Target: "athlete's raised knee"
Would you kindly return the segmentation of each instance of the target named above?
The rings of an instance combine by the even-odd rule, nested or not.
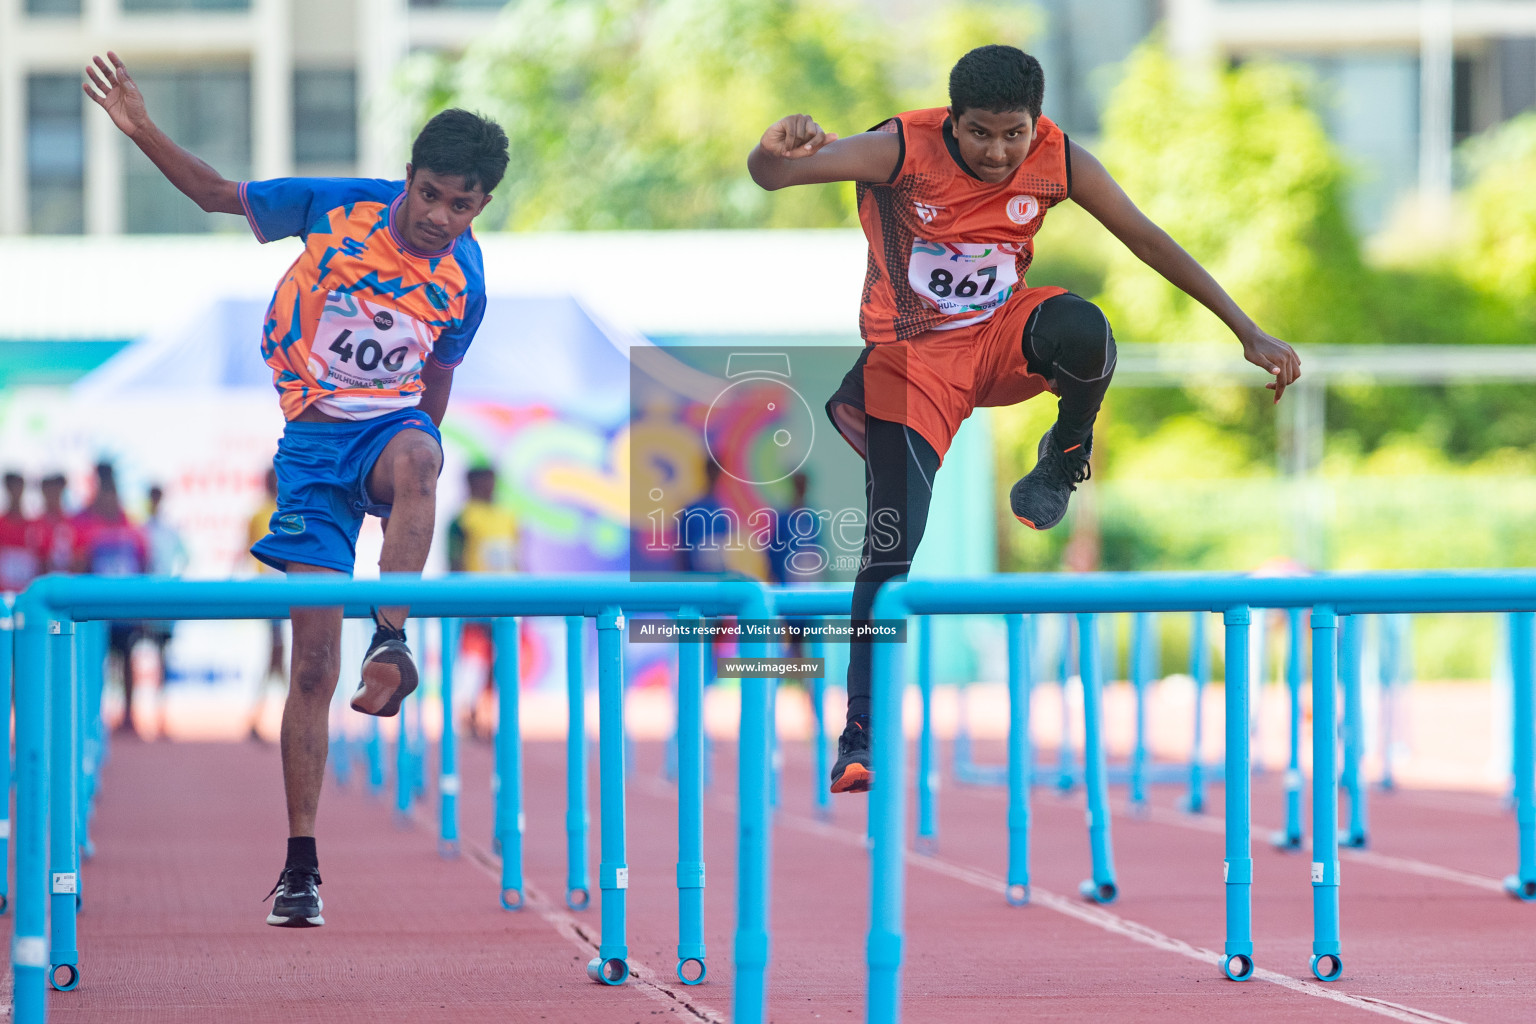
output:
[[[1096,304],[1069,292],[1046,300],[1031,318],[1025,331],[1024,352],[1033,369],[1060,383],[1070,380],[1085,382],[1100,381],[1112,375],[1116,361],[1116,346],[1111,326],[1102,310]]]
[[[419,432],[409,432],[416,435],[403,443],[399,449],[392,454],[390,465],[396,499],[403,494],[423,495],[435,494],[436,484],[442,461],[442,451],[433,439]]]

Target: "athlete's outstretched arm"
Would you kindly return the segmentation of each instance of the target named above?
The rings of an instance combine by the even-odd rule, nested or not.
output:
[[[798,114],[785,117],[768,128],[748,158],[748,168],[753,180],[763,188],[771,191],[793,185],[850,181],[887,182],[896,171],[901,152],[899,137],[889,132],[866,132],[844,139],[826,132],[808,115]]]
[[[107,55],[110,65],[99,56],[85,69],[89,81],[81,84],[85,94],[106,111],[117,127],[137,145],[169,181],[206,211],[241,215],[244,211],[240,201],[238,183],[226,179],[209,165],[170,139],[149,118],[141,92],[116,53],[109,50]]]
[[[1246,360],[1273,374],[1276,380],[1265,386],[1274,391],[1276,402],[1300,374],[1299,358],[1291,346],[1261,330],[1204,268],[1162,229],[1141,212],[1097,159],[1076,143],[1070,143],[1071,198],[1101,222],[1130,251],[1180,289],[1207,307],[1229,327],[1241,342]]]
[[[428,356],[423,366],[421,373],[423,388],[418,406],[420,410],[426,413],[435,425],[440,426],[448,404],[455,367],[444,367]]]

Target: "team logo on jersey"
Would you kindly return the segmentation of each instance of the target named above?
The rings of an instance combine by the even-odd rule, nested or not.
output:
[[[305,532],[305,521],[303,515],[290,513],[279,517],[277,522],[273,528],[275,532],[280,532],[291,535],[298,535]]]
[[[1016,224],[1023,225],[1030,223],[1038,216],[1040,211],[1038,201],[1035,197],[1028,195],[1017,195],[1008,200],[1006,211],[1010,220]]]
[[[946,209],[946,207],[918,202],[914,202],[914,209],[921,221],[925,224],[929,224],[937,217],[938,213]]]
[[[394,319],[390,312],[382,310],[374,314],[373,318],[373,322],[376,328],[381,331],[386,331],[392,328],[394,324]]]

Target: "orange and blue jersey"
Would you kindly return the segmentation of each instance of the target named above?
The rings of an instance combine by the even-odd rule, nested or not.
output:
[[[347,178],[288,178],[241,183],[239,195],[252,231],[261,242],[300,236],[306,247],[278,284],[263,327],[262,354],[272,371],[285,417],[291,421],[311,406],[339,419],[361,420],[416,406],[422,390],[421,372],[428,358],[443,367],[455,367],[463,358],[483,317],[485,306],[483,264],[478,244],[468,229],[440,252],[425,252],[409,246],[393,227],[404,195],[404,181]]]

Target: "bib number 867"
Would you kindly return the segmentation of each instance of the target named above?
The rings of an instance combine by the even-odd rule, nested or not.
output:
[[[351,362],[363,371],[372,371],[382,364],[387,371],[396,372],[402,370],[408,351],[408,346],[403,345],[390,350],[387,354],[377,340],[370,338],[362,341],[355,346],[348,340],[353,334],[352,329],[343,329],[330,344],[329,350],[340,354],[342,362]]]
[[[987,278],[984,287],[968,273],[959,282],[955,282],[951,272],[942,268],[933,270],[927,287],[930,292],[940,297],[948,297],[953,293],[956,297],[965,298],[988,295],[996,284],[997,268],[992,266],[983,266],[974,273],[977,278]]]

